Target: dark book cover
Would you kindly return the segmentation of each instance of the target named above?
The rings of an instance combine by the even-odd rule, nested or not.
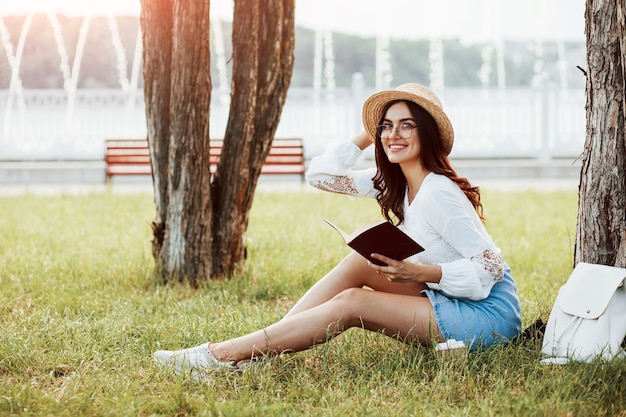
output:
[[[409,257],[424,250],[424,248],[396,226],[387,221],[381,221],[366,225],[356,230],[350,235],[328,220],[324,219],[329,225],[339,232],[346,244],[376,265],[387,265],[380,261],[370,257],[371,253],[377,253],[396,260],[403,260]]]

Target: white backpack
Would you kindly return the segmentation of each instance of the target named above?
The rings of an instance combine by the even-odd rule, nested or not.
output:
[[[626,276],[626,269],[608,266],[580,262],[575,268],[568,280],[559,290],[545,329],[542,352],[546,356],[541,362],[545,364],[561,364],[570,361],[589,362],[597,358],[610,359],[619,354],[624,354],[621,345],[626,335],[626,287],[624,283]]]

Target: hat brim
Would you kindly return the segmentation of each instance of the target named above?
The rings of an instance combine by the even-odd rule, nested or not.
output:
[[[382,91],[374,94],[365,101],[362,111],[362,118],[364,127],[373,142],[376,137],[376,128],[382,117],[382,113],[385,106],[392,101],[404,100],[414,102],[423,108],[432,116],[438,127],[441,137],[444,152],[448,154],[451,152],[454,140],[454,131],[451,122],[441,107],[436,104],[429,98],[424,96],[429,93],[434,94],[422,86],[423,91],[417,90],[416,92],[404,91],[399,89]]]

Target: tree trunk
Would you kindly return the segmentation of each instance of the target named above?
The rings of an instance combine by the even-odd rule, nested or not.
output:
[[[215,239],[213,249],[213,274],[217,276],[231,275],[245,256],[246,250],[243,238],[247,227],[254,194],[263,163],[269,151],[276,131],[291,79],[295,39],[294,0],[235,0],[233,27],[233,74],[230,112],[220,161],[212,185]]]
[[[153,250],[158,266],[165,280],[188,280],[192,283],[210,278],[211,269],[211,216],[208,123],[210,96],[211,92],[209,50],[209,0],[193,1],[143,0],[142,5],[142,28],[144,40],[144,70],[148,135],[153,173],[155,197],[157,212],[153,227],[154,233]]]
[[[625,23],[626,8],[624,0],[587,0],[585,15],[585,29],[587,41],[587,58],[588,64],[586,90],[587,133],[580,179],[578,221],[575,255],[575,263],[586,262],[626,267],[626,186],[625,83],[626,28]]]

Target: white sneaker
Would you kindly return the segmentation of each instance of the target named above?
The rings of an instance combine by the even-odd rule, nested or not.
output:
[[[158,366],[169,369],[177,375],[190,375],[195,381],[203,381],[207,376],[208,371],[218,369],[223,369],[234,370],[237,368],[232,363],[219,361],[208,349],[208,342],[191,348],[176,351],[162,350],[154,352],[154,359]]]

